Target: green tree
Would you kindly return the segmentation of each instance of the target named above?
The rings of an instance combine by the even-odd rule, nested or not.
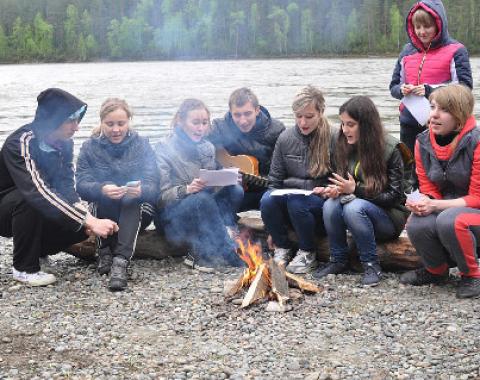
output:
[[[65,51],[68,59],[78,59],[78,42],[80,35],[80,26],[79,13],[77,8],[75,5],[69,4],[66,10],[66,19],[64,23],[64,41]]]
[[[288,54],[288,47],[287,45],[288,41],[287,37],[290,27],[290,22],[288,14],[285,10],[277,6],[273,6],[272,11],[267,18],[273,21],[273,36],[274,46],[276,46],[277,53],[283,53]]]
[[[399,10],[397,4],[393,3],[390,12],[390,23],[391,27],[390,34],[390,44],[396,51],[400,51],[400,35],[402,27],[402,22]]]
[[[241,10],[237,11],[230,11],[230,27],[231,27],[230,31],[231,41],[233,38],[234,54],[235,58],[237,58],[238,54],[240,39],[240,30],[241,26],[245,23],[245,12]]]
[[[54,54],[54,43],[53,38],[54,34],[54,30],[53,26],[44,20],[41,13],[37,13],[34,19],[33,28],[33,39],[35,46],[36,54],[38,58],[45,60],[49,60],[53,58]]]
[[[9,58],[8,44],[8,40],[3,28],[1,24],[0,25],[0,61],[4,62],[5,61]]]

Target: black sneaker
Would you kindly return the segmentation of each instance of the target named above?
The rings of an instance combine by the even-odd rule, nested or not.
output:
[[[475,278],[462,276],[462,277],[457,287],[456,297],[461,299],[464,298],[471,298],[476,297],[480,295],[480,278]]]
[[[312,274],[312,276],[316,279],[320,279],[330,274],[339,274],[343,273],[347,270],[348,264],[346,263],[330,261],[327,265],[322,268],[319,269]]]
[[[98,250],[98,259],[97,270],[100,275],[104,275],[110,273],[111,267],[112,267],[113,257],[112,255],[109,247],[105,247],[107,248],[102,248]]]
[[[128,260],[123,257],[115,256],[113,259],[110,276],[109,285],[109,289],[112,291],[122,291],[126,289],[127,285],[127,280],[128,276],[127,274]]]
[[[440,275],[433,274],[422,267],[418,269],[406,272],[400,276],[400,283],[407,285],[419,286],[423,285],[432,284],[440,284],[444,282],[448,279],[448,271],[444,274]]]
[[[362,285],[367,286],[374,286],[378,285],[381,279],[382,275],[381,269],[380,265],[376,262],[363,262],[362,265],[364,269],[364,274],[362,280]]]

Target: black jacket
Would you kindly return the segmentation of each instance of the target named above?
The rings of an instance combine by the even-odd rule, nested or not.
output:
[[[38,105],[34,121],[16,130],[7,138],[0,152],[0,198],[12,191],[18,189],[27,203],[37,210],[47,218],[74,230],[78,230],[82,225],[87,211],[79,205],[80,200],[74,188],[73,151],[73,141],[70,139],[59,143],[54,147],[46,144],[43,138],[63,124],[69,116],[83,107],[83,111],[80,116],[82,118],[86,110],[86,104],[72,95],[60,89],[47,89],[37,97]]]
[[[212,131],[208,138],[217,148],[224,147],[230,155],[238,155],[243,154],[253,156],[258,159],[260,175],[264,176],[268,175],[273,151],[278,137],[285,129],[285,125],[276,119],[272,119],[269,113],[264,107],[260,106],[260,112],[256,120],[256,124],[249,133],[243,133],[235,124],[229,111],[223,119],[214,119],[212,125]]]
[[[112,144],[105,136],[93,137],[83,143],[77,162],[76,179],[77,193],[85,200],[93,203],[102,199],[102,187],[107,184],[114,184],[121,187],[130,181],[141,180],[142,195],[140,200],[155,204],[157,196],[158,183],[155,156],[147,138],[139,136],[137,132],[131,131],[120,144]]]
[[[295,188],[307,190],[311,190],[315,187],[320,186],[325,186],[329,183],[328,178],[331,172],[323,176],[314,178],[309,173],[309,167],[310,165],[308,157],[309,146],[312,139],[312,134],[306,136],[302,134],[297,126],[286,130],[278,139],[274,151],[269,176],[269,182],[272,187],[277,188]],[[332,128],[330,147],[330,159],[333,163],[333,155],[335,143],[338,135],[338,130]]]

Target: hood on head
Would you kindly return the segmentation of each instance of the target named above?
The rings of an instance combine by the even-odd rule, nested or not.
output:
[[[438,31],[431,44],[431,48],[435,48],[446,43],[449,38],[448,27],[448,23],[445,9],[441,0],[424,0],[417,2],[413,5],[408,13],[406,20],[406,31],[411,43],[419,50],[424,50],[423,44],[421,42],[415,34],[413,23],[412,21],[414,12],[419,9],[423,9],[434,17]]]
[[[37,136],[44,137],[61,126],[68,118],[70,116],[84,107],[78,118],[79,122],[83,117],[87,108],[87,104],[64,90],[56,88],[50,88],[41,92],[37,98],[38,105],[36,111],[34,120],[31,124],[31,127]]]

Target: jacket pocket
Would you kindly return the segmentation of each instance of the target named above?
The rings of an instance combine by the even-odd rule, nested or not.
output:
[[[305,164],[304,160],[302,156],[294,155],[286,155],[285,158],[287,177],[293,177],[304,178],[305,176]]]

